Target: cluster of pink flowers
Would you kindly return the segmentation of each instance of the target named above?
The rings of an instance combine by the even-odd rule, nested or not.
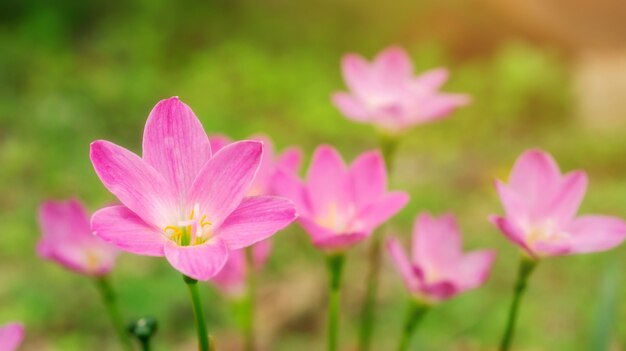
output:
[[[260,270],[270,255],[272,236],[296,220],[309,235],[313,245],[329,256],[340,255],[371,236],[374,231],[404,208],[410,200],[406,192],[389,190],[385,161],[379,151],[365,151],[348,166],[336,149],[328,145],[317,146],[304,181],[299,177],[302,155],[298,148],[289,148],[277,155],[268,136],[254,136],[248,140],[234,142],[222,135],[208,136],[193,111],[176,97],[159,101],[149,115],[144,130],[141,156],[110,142],[101,140],[91,143],[90,155],[94,170],[104,185],[120,202],[100,209],[90,216],[78,200],[48,201],[40,205],[39,218],[42,235],[36,250],[42,258],[54,261],[75,272],[94,277],[106,276],[113,268],[120,250],[138,255],[164,257],[174,269],[194,280],[210,280],[228,295],[242,294],[248,269]],[[495,186],[505,211],[505,216],[493,216],[489,219],[533,261],[549,256],[608,250],[626,239],[626,223],[619,218],[597,215],[575,216],[587,189],[587,175],[579,170],[562,175],[554,159],[541,149],[523,152],[513,167],[508,184],[496,180]],[[393,47],[380,53],[371,63],[356,55],[346,55],[342,63],[344,79],[350,91],[333,94],[332,101],[345,116],[353,120],[372,124],[386,133],[395,135],[415,125],[447,117],[455,109],[470,102],[468,95],[444,93],[439,90],[448,78],[448,70],[439,68],[415,77],[410,58],[401,48]],[[386,242],[389,256],[411,296],[422,303],[433,305],[480,286],[488,279],[496,254],[488,250],[463,253],[459,225],[452,214],[437,217],[423,211],[415,219],[410,255],[405,254],[401,238],[391,237]],[[25,332],[19,323],[0,326],[0,349],[10,351],[17,348]],[[251,249],[252,265],[246,264],[246,247]]]

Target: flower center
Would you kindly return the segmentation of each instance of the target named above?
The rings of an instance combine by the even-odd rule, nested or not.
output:
[[[212,224],[211,222],[207,220],[207,215],[205,214],[200,217],[198,214],[199,210],[199,205],[196,204],[192,210],[188,220],[178,221],[177,225],[168,225],[163,230],[166,236],[180,246],[193,246],[202,244],[209,240],[212,234],[211,228]]]
[[[316,222],[322,227],[329,229],[338,233],[346,234],[356,230],[359,225],[354,219],[356,212],[355,206],[351,205],[346,208],[343,213],[334,201],[328,205],[325,215],[319,216],[316,218]]]
[[[528,225],[526,229],[527,236],[527,240],[530,244],[537,242],[557,242],[561,240],[566,238],[568,234],[559,230],[556,225],[555,221],[551,220],[546,220],[540,223],[532,225]]]

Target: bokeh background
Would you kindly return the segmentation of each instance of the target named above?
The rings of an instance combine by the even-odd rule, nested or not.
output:
[[[490,280],[484,287],[443,304],[427,316],[418,334],[420,350],[494,350],[501,335],[519,254],[485,218],[501,211],[491,180],[495,177],[505,178],[516,157],[525,149],[539,146],[553,153],[564,170],[585,168],[591,183],[581,211],[626,216],[626,73],[626,6],[622,1],[492,0],[438,0],[410,1],[316,0],[307,2],[284,0],[140,1],[3,0],[0,9],[0,321],[21,320],[28,326],[24,350],[117,350],[116,341],[92,281],[36,258],[34,247],[39,234],[35,218],[38,204],[46,198],[82,197],[93,210],[114,200],[93,173],[87,154],[90,141],[105,138],[139,152],[143,125],[150,109],[159,100],[176,94],[193,108],[209,133],[225,133],[239,140],[259,131],[269,135],[280,148],[299,144],[308,156],[318,143],[331,143],[349,159],[378,143],[372,128],[345,120],[328,100],[331,92],[343,88],[339,68],[340,56],[350,50],[370,57],[391,43],[407,47],[419,71],[445,65],[453,72],[445,90],[472,94],[474,102],[447,120],[415,128],[404,137],[394,170],[393,188],[409,190],[413,201],[391,223],[390,229],[405,238],[418,211],[453,212],[459,217],[467,248],[495,248],[500,252]],[[533,276],[519,322],[516,350],[623,350],[626,343],[626,292],[623,287],[626,246],[607,253],[545,260]],[[265,350],[322,350],[324,345],[325,273],[322,254],[311,248],[307,236],[296,225],[275,236],[275,250],[259,281],[258,328]],[[112,277],[127,318],[155,315],[160,323],[155,350],[195,350],[195,334],[187,292],[179,275],[162,259],[122,255]],[[408,295],[386,259],[380,297],[375,350],[394,349]],[[363,294],[366,244],[350,251],[344,293],[342,343],[345,350],[355,349],[359,305]],[[238,350],[236,307],[208,285],[202,287],[209,322],[222,350]]]

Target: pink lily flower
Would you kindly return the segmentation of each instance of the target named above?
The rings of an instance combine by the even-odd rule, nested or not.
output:
[[[220,272],[211,279],[211,282],[219,288],[224,293],[229,296],[238,297],[244,294],[246,277],[247,273],[246,256],[245,250],[236,250],[231,252],[228,260]],[[252,248],[252,266],[255,271],[260,270],[266,263],[272,247],[271,241],[267,240],[256,243]]]
[[[194,279],[207,280],[219,272],[227,260],[230,251],[241,249],[268,238],[292,222],[296,216],[293,203],[287,199],[269,196],[246,197],[260,163],[263,149],[262,143],[257,141],[244,141],[233,143],[214,153],[203,127],[191,109],[177,98],[173,97],[159,102],[151,112],[146,123],[143,140],[143,158],[108,141],[94,141],[91,146],[91,158],[95,171],[107,189],[115,195],[123,205],[103,208],[92,216],[92,226],[96,235],[123,250],[139,255],[164,256],[175,269]]]
[[[323,145],[316,148],[305,184],[294,175],[279,169],[276,192],[293,200],[299,213],[299,223],[307,231],[316,247],[329,251],[343,251],[371,235],[374,229],[389,219],[405,206],[409,198],[406,193],[397,191],[387,192],[387,176],[383,159],[378,151],[363,152],[348,168],[336,150],[329,146]]]
[[[371,64],[362,57],[355,54],[346,54],[342,60],[342,70],[344,81],[351,92],[337,92],[332,95],[332,100],[335,106],[348,118],[358,122],[373,124],[389,133],[394,134],[413,126],[444,118],[459,107],[469,104],[470,100],[469,95],[443,93],[438,91],[448,78],[449,72],[444,68],[433,69],[415,77],[412,63],[410,58],[403,48],[392,46],[379,53]]]
[[[111,271],[114,266],[118,252],[114,247],[93,235],[90,223],[89,215],[82,204],[76,198],[66,201],[47,201],[42,204],[39,210],[39,223],[42,236],[37,245],[37,251],[39,256],[45,259],[53,261],[75,272],[87,275],[100,276],[105,275]]]
[[[593,252],[608,250],[622,243],[626,236],[626,223],[620,218],[598,215],[587,215],[575,217],[587,189],[587,174],[582,171],[573,171],[562,175],[554,159],[548,154],[540,150],[531,150],[523,153],[517,160],[510,175],[508,185],[497,180],[495,185],[506,214],[505,216],[493,216],[489,219],[513,242],[519,246],[529,255],[534,258],[546,256]]]
[[[411,260],[407,256],[398,239],[390,238],[387,242],[387,248],[396,269],[402,277],[407,288],[415,297],[425,303],[436,303],[453,297],[462,292],[479,287],[488,279],[495,257],[495,252],[485,250],[463,253],[460,232],[454,216],[447,214],[436,219],[427,213],[422,213],[416,219],[413,231]]]
[[[247,194],[248,196],[263,195],[274,195],[275,179],[277,169],[283,169],[289,172],[297,173],[301,163],[302,155],[300,150],[295,147],[290,147],[286,149],[278,156],[274,149],[273,144],[270,138],[264,135],[251,136],[251,140],[257,140],[263,142],[264,150],[261,162],[255,178]],[[221,135],[214,135],[210,137],[212,150],[215,152],[232,142],[227,136]]]
[[[0,350],[5,351],[13,351],[17,350],[21,343],[24,337],[24,328],[22,324],[14,322],[12,323],[8,323],[0,326]]]

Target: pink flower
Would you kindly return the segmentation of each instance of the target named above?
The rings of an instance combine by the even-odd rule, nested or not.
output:
[[[275,177],[277,169],[283,169],[292,173],[296,173],[300,167],[302,155],[300,149],[293,147],[287,148],[282,154],[276,155],[271,140],[267,136],[261,135],[251,136],[252,140],[262,141],[264,145],[264,151],[258,171],[254,180],[247,194],[248,196],[261,195],[271,195],[275,194]],[[211,149],[215,152],[232,142],[227,136],[221,135],[213,135],[211,138]]]
[[[358,122],[371,123],[390,133],[396,133],[415,125],[445,118],[458,107],[468,104],[470,100],[469,95],[443,93],[438,91],[448,78],[448,71],[443,68],[428,71],[418,76],[414,76],[413,67],[411,60],[407,53],[401,47],[390,47],[379,53],[372,63],[368,63],[363,57],[353,54],[346,54],[342,61],[342,71],[344,80],[350,91],[349,93],[339,92],[332,94],[332,100],[335,106],[348,118]]]
[[[13,322],[14,323],[8,323],[0,326],[0,350],[5,351],[15,351],[20,345],[24,337],[24,328],[22,324]]]
[[[408,195],[403,192],[387,192],[387,177],[383,159],[378,151],[363,152],[348,168],[344,163],[340,155],[332,147],[324,145],[317,148],[308,172],[307,183],[303,183],[293,174],[280,170],[277,175],[277,192],[293,200],[299,213],[299,222],[310,235],[315,246],[328,251],[341,251],[370,236],[374,229],[394,215],[408,203]]]
[[[419,299],[427,303],[436,303],[450,298],[462,292],[479,287],[487,280],[495,257],[495,252],[485,250],[466,253],[462,253],[461,235],[454,217],[448,214],[436,219],[427,213],[422,213],[417,218],[414,225],[412,243],[412,259],[408,259],[398,239],[390,238],[387,242],[387,247],[396,269],[401,275],[408,290]]]
[[[107,189],[117,197],[123,205],[104,208],[93,214],[92,223],[95,234],[123,250],[140,255],[164,256],[174,268],[194,279],[207,280],[216,274],[226,262],[230,251],[244,248],[269,237],[292,222],[296,216],[293,203],[286,199],[269,196],[244,197],[252,183],[262,156],[262,143],[257,141],[243,141],[231,144],[214,153],[200,122],[188,106],[174,97],[159,102],[152,111],[146,123],[143,140],[143,158],[108,141],[97,141],[91,144],[91,159],[96,172]]]
[[[506,214],[504,217],[494,216],[490,218],[509,239],[518,245],[534,258],[545,256],[560,255],[608,250],[620,244],[626,236],[626,222],[616,217],[593,215],[575,217],[584,196],[587,186],[587,177],[584,171],[575,171],[562,175],[557,164],[550,155],[540,150],[530,150],[522,154],[515,163],[507,185],[497,180],[495,184]]]
[[[118,252],[114,247],[93,235],[89,220],[89,215],[81,203],[75,199],[65,201],[47,201],[42,204],[39,210],[39,223],[42,235],[37,246],[38,256],[56,262],[69,269],[82,274],[99,276],[107,274],[113,268]]]
[[[247,270],[246,261],[246,255],[245,250],[236,250],[231,252],[228,260],[220,272],[210,280],[214,284],[227,295],[235,296],[239,296],[244,293]],[[260,270],[268,259],[271,248],[271,241],[267,240],[258,243],[252,246],[252,262],[254,270]]]

